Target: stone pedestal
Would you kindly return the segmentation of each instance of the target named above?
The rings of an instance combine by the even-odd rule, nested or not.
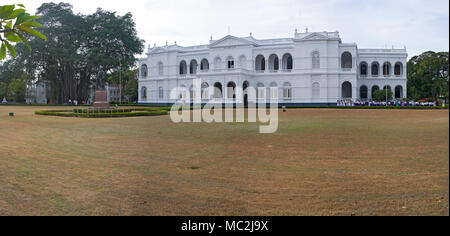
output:
[[[95,97],[94,108],[109,108],[109,103],[107,99],[107,92],[106,90],[102,90],[100,91],[95,91]]]

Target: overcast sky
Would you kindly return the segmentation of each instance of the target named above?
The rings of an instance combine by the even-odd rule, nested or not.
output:
[[[449,51],[449,0],[288,0],[130,0],[126,1],[110,0],[65,0],[74,6],[74,12],[86,14],[93,13],[98,7],[111,11],[116,11],[120,14],[131,12],[136,23],[139,37],[145,40],[147,44],[165,45],[166,40],[172,45],[176,40],[178,45],[188,46],[208,43],[210,36],[216,39],[223,37],[229,33],[236,36],[248,36],[251,31],[256,39],[261,39],[283,37],[292,37],[296,27],[303,32],[306,26],[311,31],[339,31],[343,42],[349,43],[356,42],[359,48],[402,48],[406,46],[410,56],[416,55],[428,50],[439,51]],[[19,1],[1,0],[1,4],[22,2],[32,12],[45,1],[37,0],[23,0]]]

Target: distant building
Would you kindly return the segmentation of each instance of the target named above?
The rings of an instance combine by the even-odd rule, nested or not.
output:
[[[106,87],[107,92],[107,96],[108,102],[113,103],[119,103],[120,101],[120,85],[116,84],[108,84]]]
[[[39,81],[39,82],[27,84],[26,90],[26,94],[25,99],[27,104],[46,104],[48,103],[47,92],[47,86],[45,82],[43,82]]]
[[[176,44],[157,47],[149,47],[145,58],[139,59],[139,104],[172,104],[177,101],[170,98],[170,91],[177,87],[192,91],[193,79],[201,79],[201,102],[236,103],[236,88],[242,96],[238,101],[247,102],[246,88],[250,86],[259,90],[258,99],[278,99],[279,104],[294,105],[336,105],[339,100],[371,100],[374,92],[385,87],[392,90],[395,99],[406,98],[407,85],[406,72],[407,49],[361,49],[354,43],[343,43],[338,32],[296,32],[292,38],[256,39],[251,35],[247,37],[237,37],[229,35],[218,40],[210,40],[210,44],[187,47],[180,46]]]

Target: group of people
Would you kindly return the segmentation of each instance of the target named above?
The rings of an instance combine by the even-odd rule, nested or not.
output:
[[[386,101],[379,102],[371,100],[367,101],[363,101],[359,100],[354,101],[350,99],[346,99],[348,100],[338,100],[337,102],[337,106],[386,106]],[[423,102],[411,101],[407,102],[406,100],[396,100],[392,101],[388,101],[387,104],[389,106],[424,106],[433,107],[437,106],[437,102]]]
[[[79,101],[74,99],[74,100],[69,99],[68,102],[69,105],[73,105],[77,106],[79,102],[77,102]],[[84,105],[87,103],[84,101],[82,101],[81,104]]]
[[[337,106],[355,106],[355,102],[352,101],[354,100],[349,99],[347,100],[338,100],[337,102]]]

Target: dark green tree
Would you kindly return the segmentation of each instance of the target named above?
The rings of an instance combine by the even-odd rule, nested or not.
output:
[[[130,79],[125,86],[125,95],[128,96],[131,101],[136,101],[138,98],[138,80],[135,78],[131,79]]]
[[[29,41],[35,53],[29,53],[25,47],[17,47],[17,63],[22,65],[22,69],[34,80],[42,80],[47,82],[52,90],[49,97],[52,103],[63,103],[71,99],[76,99],[80,101],[85,101],[89,98],[90,87],[98,72],[98,68],[102,66],[108,75],[117,70],[121,61],[125,72],[133,67],[136,61],[135,55],[141,54],[144,48],[143,41],[138,38],[134,22],[130,13],[120,16],[115,13],[98,9],[96,13],[89,15],[73,14],[72,5],[65,3],[44,3],[38,9],[37,13],[40,17],[37,21],[43,25],[42,32],[48,37],[47,41],[34,39]]]
[[[382,90],[378,90],[374,92],[373,97],[374,100],[380,102],[386,101],[386,89]],[[387,89],[387,96],[390,100],[392,98],[393,94],[391,90]]]
[[[412,57],[408,62],[407,66],[408,70],[407,74],[408,80],[408,97],[415,100],[430,98],[437,102],[439,97],[446,97],[448,100],[449,94],[449,52],[435,52],[429,51],[417,56]]]
[[[25,80],[21,78],[17,78],[12,80],[8,87],[8,92],[7,96],[8,100],[12,100],[16,102],[23,102],[25,101],[26,89],[26,84]]]

